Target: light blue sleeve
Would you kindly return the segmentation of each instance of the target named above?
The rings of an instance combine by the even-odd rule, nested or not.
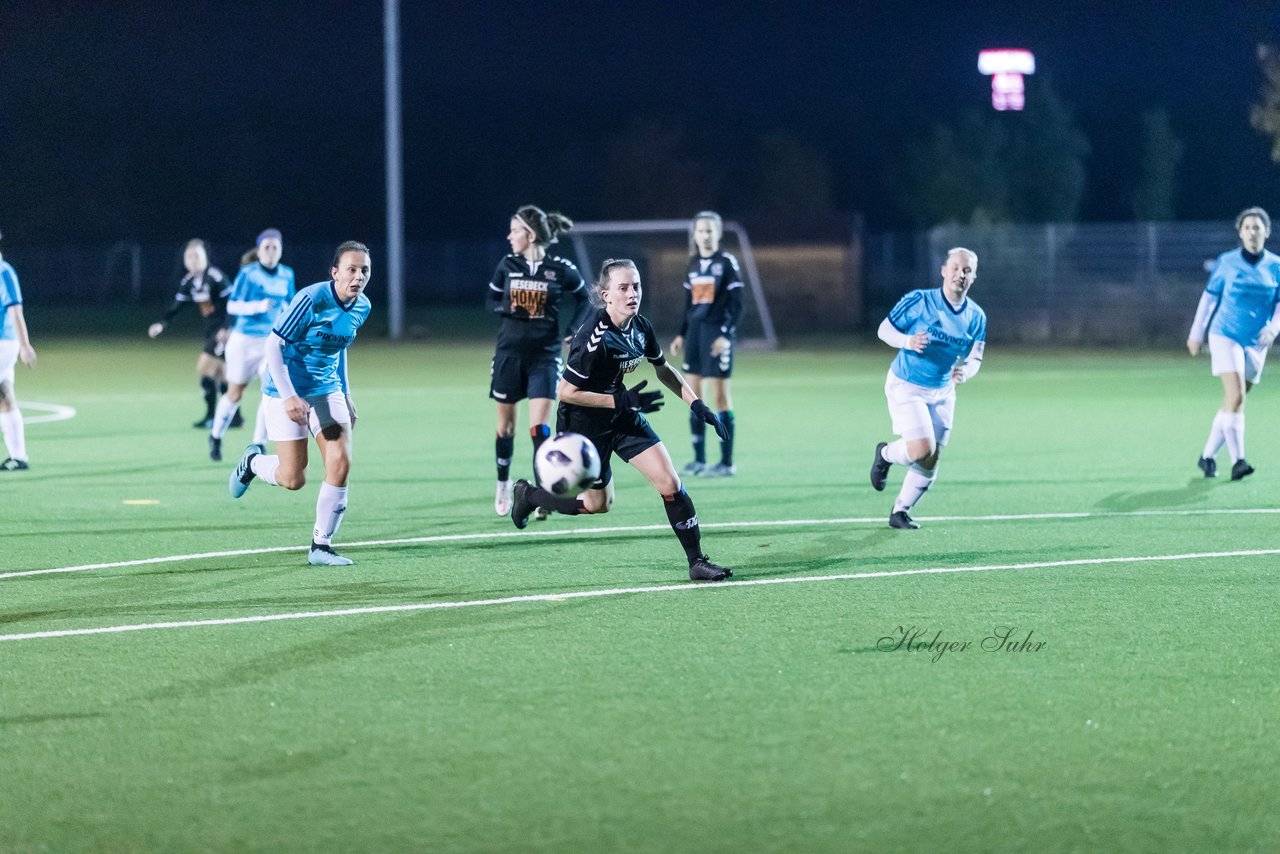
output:
[[[924,306],[924,291],[916,290],[903,296],[890,312],[888,316],[889,321],[899,332],[908,333],[915,322],[921,316]]]
[[[22,303],[21,291],[18,280],[12,269],[7,266],[0,270],[0,307],[5,309]]]

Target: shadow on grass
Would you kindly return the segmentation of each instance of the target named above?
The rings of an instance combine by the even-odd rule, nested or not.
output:
[[[1115,511],[1128,511],[1184,507],[1205,502],[1216,480],[1196,477],[1189,480],[1187,486],[1177,489],[1156,490],[1144,492],[1121,491],[1109,495],[1097,502],[1096,506],[1101,509]]]

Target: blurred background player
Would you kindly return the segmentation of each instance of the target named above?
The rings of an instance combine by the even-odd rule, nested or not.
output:
[[[240,498],[255,477],[290,490],[300,489],[305,483],[308,431],[315,437],[324,465],[324,478],[317,498],[315,524],[308,556],[309,564],[336,566],[354,563],[334,552],[331,543],[347,508],[347,486],[350,467],[350,437],[357,415],[350,396],[346,352],[372,308],[364,292],[372,271],[367,246],[351,240],[336,247],[331,266],[331,280],[310,285],[297,293],[270,334],[264,350],[268,367],[264,383],[269,438],[275,443],[276,454],[267,456],[261,443],[250,444],[229,479],[231,497]]]
[[[879,327],[879,338],[899,351],[888,372],[885,391],[894,431],[901,439],[877,444],[870,473],[871,484],[876,491],[883,491],[891,463],[910,466],[889,518],[891,528],[918,529],[909,512],[935,481],[939,454],[949,439],[954,417],[956,386],[974,377],[981,365],[985,346],[986,318],[984,311],[966,296],[976,277],[977,255],[966,248],[951,248],[940,272],[943,282],[940,289],[915,290],[902,297]]]
[[[21,290],[15,270],[0,254],[0,311],[4,312],[0,326],[0,431],[8,454],[0,464],[0,471],[28,470],[29,461],[26,449],[24,421],[15,396],[15,367],[18,359],[28,366],[35,366],[36,352],[31,345],[23,311]]]
[[[266,342],[272,330],[272,325],[295,295],[295,271],[280,262],[282,254],[282,235],[277,229],[267,229],[259,234],[255,243],[256,258],[241,269],[233,283],[226,310],[234,319],[225,349],[227,389],[217,403],[209,438],[210,459],[221,461],[221,440],[239,409],[246,384],[262,369]],[[255,421],[253,443],[265,445],[267,434],[263,409],[265,394]]]
[[[494,508],[498,516],[511,512],[510,468],[513,456],[517,403],[528,398],[529,424],[534,453],[550,435],[549,416],[561,370],[562,341],[581,323],[589,309],[587,289],[575,265],[562,257],[548,254],[547,247],[572,228],[572,221],[560,213],[546,213],[532,204],[519,208],[510,220],[508,238],[512,252],[500,261],[489,284],[488,301],[492,310],[501,316],[495,353],[492,361],[490,396],[497,404],[497,433],[495,443],[497,481]]]
[[[732,575],[730,569],[713,564],[701,550],[698,515],[662,442],[642,413],[656,411],[662,404],[660,391],[645,392],[646,381],[627,389],[623,378],[646,359],[651,363],[660,382],[690,405],[692,414],[723,435],[723,426],[678,372],[666,362],[650,322],[639,314],[641,286],[638,270],[632,260],[606,260],[590,297],[599,307],[576,332],[571,343],[566,370],[560,383],[557,431],[584,434],[596,447],[602,464],[599,479],[579,496],[557,496],[524,480],[516,481],[511,516],[517,528],[525,528],[529,514],[539,507],[569,515],[607,513],[615,497],[610,461],[613,453],[639,470],[662,495],[670,524],[686,554],[692,581],[719,581]]]
[[[1238,214],[1235,223],[1241,247],[1220,255],[1196,310],[1186,346],[1193,357],[1198,354],[1207,334],[1213,375],[1220,377],[1224,391],[1223,402],[1213,420],[1209,436],[1198,463],[1206,478],[1217,477],[1216,455],[1225,442],[1232,460],[1231,480],[1239,480],[1255,472],[1245,458],[1245,396],[1260,379],[1268,350],[1280,330],[1280,257],[1263,248],[1270,231],[1270,217],[1261,207],[1251,207]]]
[[[202,317],[204,344],[196,365],[206,409],[204,416],[198,419],[192,426],[202,429],[211,429],[219,392],[225,392],[223,355],[228,332],[226,328],[226,302],[232,286],[219,269],[209,264],[207,246],[202,239],[189,240],[184,249],[183,263],[187,272],[180,282],[171,304],[160,320],[148,326],[148,335],[154,339],[164,332],[168,324],[186,305],[194,304]],[[232,421],[231,426],[236,427],[239,414],[237,411],[237,420]]]
[[[742,309],[742,282],[736,257],[719,249],[723,233],[722,218],[714,211],[704,211],[695,215],[691,223],[691,256],[684,281],[685,308],[680,331],[669,346],[674,356],[683,352],[686,380],[699,398],[704,393],[703,378],[712,380],[719,419],[726,430],[721,442],[721,461],[712,467],[706,465],[705,422],[691,415],[690,421],[694,458],[682,471],[690,475],[730,476],[736,473],[733,457],[735,422],[730,389],[733,360],[732,346]]]

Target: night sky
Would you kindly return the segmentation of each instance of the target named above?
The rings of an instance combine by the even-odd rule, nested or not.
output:
[[[770,164],[757,143],[778,132],[815,154],[830,170],[831,203],[839,217],[861,214],[872,231],[907,226],[898,180],[905,145],[931,123],[989,103],[989,81],[975,70],[979,49],[1020,46],[1035,51],[1039,72],[1073,110],[1092,147],[1082,220],[1130,220],[1140,113],[1164,107],[1185,149],[1175,212],[1180,219],[1227,219],[1247,204],[1277,205],[1280,169],[1268,162],[1269,143],[1248,124],[1248,110],[1263,84],[1253,50],[1258,40],[1277,37],[1274,4],[1211,0],[1152,3],[921,2],[773,3],[734,2],[564,3],[402,2],[402,31],[406,225],[409,240],[502,236],[513,207],[530,201],[581,219],[686,215],[711,203],[731,214],[761,208]],[[114,240],[177,241],[196,233],[217,240],[244,240],[269,223],[311,240],[381,232],[383,226],[382,3],[335,0],[266,3],[38,1],[0,6],[0,225],[11,243],[50,244]]]

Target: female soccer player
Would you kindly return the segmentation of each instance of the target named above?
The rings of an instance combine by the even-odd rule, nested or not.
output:
[[[14,268],[0,256],[0,330],[0,432],[7,450],[7,456],[0,464],[0,471],[17,471],[29,469],[29,461],[26,449],[24,421],[15,396],[15,366],[18,359],[32,368],[36,363],[36,353],[30,342],[23,309],[20,285]]]
[[[192,425],[201,429],[211,429],[224,372],[223,354],[228,333],[226,329],[226,303],[231,290],[230,284],[219,269],[210,265],[206,245],[203,240],[196,238],[188,241],[184,250],[183,262],[187,273],[180,282],[172,303],[159,321],[149,325],[148,336],[155,338],[162,334],[171,320],[188,304],[195,304],[203,320],[205,341],[196,366],[206,408],[205,415]]]
[[[497,434],[495,444],[497,483],[494,506],[497,515],[507,515],[511,508],[510,468],[513,455],[517,403],[528,398],[530,432],[534,453],[550,435],[548,420],[560,372],[562,340],[580,324],[589,309],[585,284],[575,265],[562,257],[548,254],[547,247],[572,228],[572,221],[558,213],[546,213],[532,204],[519,208],[511,219],[507,239],[513,251],[499,263],[489,284],[489,307],[502,317],[492,364],[490,396],[497,404]]]
[[[614,495],[610,458],[614,453],[637,468],[662,495],[669,521],[688,558],[690,579],[697,581],[719,581],[732,575],[730,569],[716,565],[701,551],[698,517],[692,501],[682,485],[664,445],[642,413],[656,411],[662,404],[660,391],[644,391],[646,381],[627,389],[622,380],[646,358],[653,366],[659,381],[689,404],[693,414],[724,436],[724,427],[674,368],[667,364],[649,320],[640,315],[641,285],[638,269],[630,259],[606,260],[591,297],[599,306],[573,336],[564,377],[560,380],[557,431],[580,433],[592,441],[601,459],[601,474],[594,484],[579,496],[557,496],[524,480],[516,481],[511,516],[517,528],[525,528],[530,512],[539,507],[569,515],[604,513],[610,510]]]
[[[742,309],[742,282],[736,257],[719,249],[723,231],[722,219],[715,211],[702,211],[693,218],[690,229],[693,252],[686,270],[685,289],[685,310],[680,331],[670,344],[673,356],[685,352],[683,368],[688,382],[697,396],[703,394],[703,377],[712,379],[719,418],[725,429],[721,444],[721,461],[710,468],[706,463],[704,421],[690,417],[694,460],[683,468],[683,473],[691,475],[732,476],[737,472],[732,458],[735,422],[730,389],[730,380],[733,364],[732,346]]]
[[[227,307],[227,313],[235,319],[225,347],[227,390],[218,401],[209,438],[210,456],[213,461],[221,461],[221,441],[240,405],[244,390],[251,378],[262,369],[265,345],[275,321],[295,294],[294,270],[280,262],[282,251],[282,235],[277,229],[266,229],[255,240],[256,259],[240,270],[233,284]],[[262,407],[265,403],[265,394],[255,425],[253,442],[264,445],[267,437]]]
[[[324,464],[324,479],[317,499],[315,525],[307,561],[313,565],[341,566],[354,563],[333,550],[331,542],[347,508],[347,485],[350,466],[350,437],[356,418],[347,376],[346,351],[370,312],[370,302],[363,292],[370,278],[370,257],[366,245],[351,240],[336,247],[331,268],[332,280],[314,284],[298,291],[265,344],[268,369],[264,384],[269,438],[276,443],[276,455],[267,455],[261,443],[250,444],[228,482],[232,498],[242,497],[255,475],[270,484],[297,491],[305,484],[308,429],[315,438]]]
[[[908,513],[933,484],[941,448],[947,444],[954,418],[956,386],[972,378],[981,366],[985,345],[986,315],[967,295],[976,278],[977,254],[960,246],[950,250],[941,269],[942,284],[939,289],[916,290],[904,295],[881,324],[877,333],[882,341],[899,350],[886,378],[885,393],[897,441],[877,444],[870,473],[871,484],[876,491],[883,491],[891,463],[910,466],[889,518],[891,528],[915,529],[919,526]]]
[[[1217,477],[1216,455],[1225,442],[1232,460],[1231,480],[1239,480],[1255,472],[1245,458],[1245,396],[1259,380],[1269,348],[1280,329],[1280,257],[1263,248],[1270,231],[1270,219],[1266,211],[1256,206],[1240,212],[1235,222],[1241,248],[1221,254],[1197,308],[1186,346],[1193,357],[1198,354],[1207,334],[1213,375],[1220,377],[1224,391],[1223,402],[1213,420],[1209,436],[1198,463],[1206,478]]]

